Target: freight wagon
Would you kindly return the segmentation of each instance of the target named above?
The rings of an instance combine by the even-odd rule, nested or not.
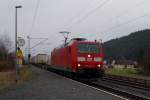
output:
[[[48,55],[46,54],[37,54],[36,56],[32,57],[31,62],[31,63],[40,64],[47,64],[48,62]]]

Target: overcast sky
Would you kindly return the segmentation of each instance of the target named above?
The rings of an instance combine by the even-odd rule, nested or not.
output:
[[[101,39],[105,41],[122,36],[127,35],[132,32],[143,29],[146,29],[150,27],[150,0],[0,0],[0,13],[1,11],[0,18],[0,34],[8,34],[13,42],[15,33],[14,30],[15,15],[15,11],[14,7],[17,5],[21,5],[24,7],[18,10],[18,35],[26,39],[27,36],[29,35],[34,38],[48,38],[48,40],[43,44],[36,47],[31,50],[31,53],[34,55],[38,53],[49,53],[55,47],[62,43],[63,38],[59,31],[67,31],[72,32],[69,34],[69,38],[76,37],[83,37],[92,40],[97,39]],[[32,47],[41,40],[35,40],[31,39],[31,47]],[[21,49],[25,50],[26,45]],[[27,40],[26,43],[27,46]]]

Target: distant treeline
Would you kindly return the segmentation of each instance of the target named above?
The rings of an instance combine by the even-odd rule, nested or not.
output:
[[[108,60],[112,59],[119,60],[130,60],[137,61],[139,65],[148,66],[149,66],[148,68],[150,68],[150,38],[150,29],[147,29],[143,30],[131,33],[130,35],[121,37],[119,38],[113,39],[104,43],[104,47],[105,59]]]

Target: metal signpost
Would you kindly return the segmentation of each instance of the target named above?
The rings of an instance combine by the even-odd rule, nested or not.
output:
[[[22,8],[22,6],[18,5],[20,6],[15,6],[15,56],[16,66],[15,64],[16,68],[16,82],[18,82],[19,77],[18,73],[19,75],[18,70],[17,57],[17,10],[18,8]]]

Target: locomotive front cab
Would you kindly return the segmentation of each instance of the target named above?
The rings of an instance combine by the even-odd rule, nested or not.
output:
[[[102,47],[100,43],[96,42],[78,42],[76,47],[77,53],[76,51],[77,55],[76,53],[77,57],[76,64],[77,69],[76,67],[78,73],[83,73],[94,74],[99,73],[97,74],[101,73],[103,68],[102,69],[103,65],[103,58]]]

